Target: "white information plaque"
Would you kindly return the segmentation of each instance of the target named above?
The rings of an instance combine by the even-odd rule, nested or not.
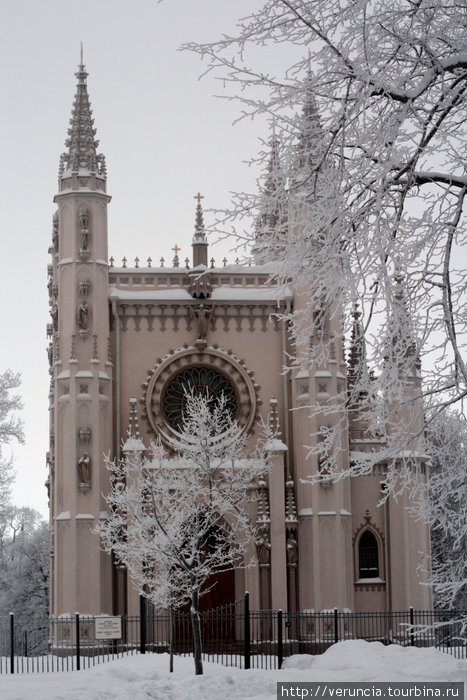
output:
[[[122,634],[121,629],[121,616],[104,616],[95,618],[95,639],[121,639]]]

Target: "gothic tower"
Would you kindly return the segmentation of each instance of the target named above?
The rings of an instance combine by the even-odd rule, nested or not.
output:
[[[51,378],[50,411],[49,494],[50,498],[52,571],[51,612],[56,615],[77,611],[84,613],[112,612],[110,558],[96,547],[96,536],[92,531],[105,509],[101,495],[106,489],[106,470],[103,466],[103,456],[112,450],[112,364],[108,352],[109,340],[107,218],[106,169],[104,155],[98,154],[87,88],[87,74],[82,58],[77,73],[77,85],[66,145],[68,150],[61,156],[57,193],[54,199],[57,207],[53,223],[52,263],[49,267],[49,288],[52,322],[48,329],[51,338],[49,357]]]

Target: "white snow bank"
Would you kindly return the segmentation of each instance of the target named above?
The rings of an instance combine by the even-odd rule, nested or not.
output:
[[[405,648],[394,645],[386,647],[381,644],[361,641],[346,641],[333,646],[320,656],[294,656],[284,662],[284,668],[279,671],[250,670],[246,671],[204,662],[204,676],[194,676],[193,660],[175,657],[173,674],[168,673],[168,658],[167,654],[129,657],[97,666],[89,670],[60,673],[0,676],[0,697],[5,700],[179,700],[186,698],[193,700],[276,700],[276,682],[281,681],[463,681],[467,681],[467,662],[431,649]]]

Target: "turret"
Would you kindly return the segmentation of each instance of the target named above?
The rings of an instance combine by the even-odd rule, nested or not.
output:
[[[195,226],[195,232],[192,240],[193,256],[193,269],[201,265],[207,268],[208,260],[208,243],[205,231],[203,213],[201,205],[201,201],[204,197],[199,193],[193,198],[197,199]]]
[[[291,183],[291,190],[297,193],[303,188],[309,193],[313,191],[315,170],[320,161],[323,147],[324,134],[320,121],[315,96],[311,87],[312,80],[310,67],[305,80],[304,99],[302,112],[298,119],[298,140],[296,148],[295,161],[292,166]]]
[[[111,612],[111,570],[109,557],[101,552],[92,531],[105,507],[101,494],[107,490],[108,479],[103,456],[112,452],[112,363],[109,354],[110,337],[109,320],[107,245],[107,205],[111,198],[106,193],[106,172],[104,155],[98,153],[87,87],[87,75],[81,53],[81,61],[76,74],[77,84],[65,153],[60,158],[59,191],[54,199],[58,208],[54,217],[51,276],[52,304],[52,333],[51,452],[54,462],[54,478],[49,487],[53,546],[52,567],[61,574],[51,576],[55,584],[52,594],[51,612],[57,615],[79,611],[83,613]]]
[[[282,258],[281,247],[286,241],[288,220],[288,214],[287,210],[288,202],[286,187],[286,178],[280,163],[279,150],[279,143],[273,128],[269,161],[264,185],[261,192],[259,204],[260,211],[256,222],[255,243],[252,251],[256,264]]]

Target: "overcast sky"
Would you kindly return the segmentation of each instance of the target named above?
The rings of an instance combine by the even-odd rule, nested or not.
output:
[[[240,110],[235,102],[215,98],[213,94],[226,94],[222,84],[211,76],[197,80],[204,68],[197,55],[177,51],[182,42],[215,39],[232,29],[236,20],[261,3],[257,0],[166,0],[160,4],[151,0],[0,0],[0,34],[2,127],[0,131],[2,164],[1,173],[2,326],[0,352],[0,372],[9,367],[22,373],[26,447],[14,447],[17,475],[14,498],[17,505],[29,505],[47,514],[45,454],[48,447],[48,368],[46,356],[46,325],[49,321],[46,276],[59,158],[64,146],[76,83],[75,72],[79,61],[80,41],[84,43],[84,61],[89,72],[88,85],[100,150],[107,156],[109,193],[113,196],[109,209],[109,252],[116,259],[172,258],[171,248],[177,243],[181,248],[180,258],[190,257],[195,205],[194,195],[199,191],[204,195],[204,208],[228,206],[230,190],[254,190],[257,173],[243,163],[261,149],[259,137],[268,138],[265,124],[248,120],[232,126]],[[229,247],[216,246],[209,252],[220,262]],[[261,59],[274,69],[274,60],[262,50]],[[235,253],[226,254],[234,261]]]

